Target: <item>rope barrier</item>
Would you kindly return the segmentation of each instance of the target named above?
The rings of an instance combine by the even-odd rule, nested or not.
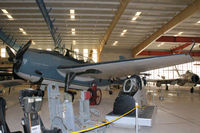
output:
[[[104,126],[109,124],[127,115],[136,109],[137,108],[141,108],[143,107],[139,107],[139,105],[136,106],[134,106],[136,107],[132,109],[126,113],[116,118],[105,123],[103,123],[99,125],[89,128],[77,131],[71,133],[81,133],[90,131]]]

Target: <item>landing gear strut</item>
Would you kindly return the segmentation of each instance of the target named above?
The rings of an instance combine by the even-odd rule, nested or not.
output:
[[[192,93],[194,92],[194,88],[192,87],[190,90],[191,94]]]
[[[168,89],[168,85],[166,83],[166,91],[170,90]]]

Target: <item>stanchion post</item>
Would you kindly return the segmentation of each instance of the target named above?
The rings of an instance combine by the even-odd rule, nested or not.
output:
[[[135,103],[136,109],[135,113],[136,113],[135,117],[136,115],[135,120],[135,132],[138,133],[139,126],[138,115],[138,103]]]

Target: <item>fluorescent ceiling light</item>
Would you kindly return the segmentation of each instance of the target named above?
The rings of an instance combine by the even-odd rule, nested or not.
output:
[[[134,17],[133,15],[132,21],[134,21],[140,16],[142,12],[137,12],[136,12]]]
[[[140,16],[142,12],[136,12],[135,16]]]
[[[3,13],[8,14],[8,13],[6,9],[1,9]]]
[[[27,33],[25,31],[21,32],[25,35],[27,35]]]
[[[178,35],[180,35],[184,32],[179,32]]]
[[[200,20],[196,23],[200,24]]]
[[[134,21],[138,18],[134,16],[132,19],[132,21]]]
[[[76,45],[76,40],[74,40],[72,41],[73,45]]]
[[[71,19],[75,19],[75,15],[71,15],[70,17]]]
[[[19,30],[23,32],[24,31],[23,28],[19,28]]]
[[[7,14],[7,16],[9,19],[13,19],[13,17],[12,16]]]
[[[73,28],[71,29],[72,35],[75,35],[75,28]]]
[[[14,20],[12,16],[10,15],[6,9],[1,9],[2,11],[10,20]]]
[[[70,11],[70,17],[73,21],[75,18],[75,11],[76,10],[72,9]]]
[[[37,48],[40,50],[42,50],[42,48]]]
[[[113,44],[113,46],[117,46],[116,45],[118,42],[119,41],[115,41]]]
[[[123,33],[126,33],[127,31],[127,29],[123,30]]]
[[[124,36],[124,35],[127,31],[127,29],[126,29],[124,30],[123,30],[121,34],[120,35],[120,36]]]
[[[75,32],[75,28],[72,28],[71,31],[74,32]]]
[[[75,10],[74,9],[70,9],[70,14],[75,14]]]

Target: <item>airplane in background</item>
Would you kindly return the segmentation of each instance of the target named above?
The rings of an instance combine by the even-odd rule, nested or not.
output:
[[[64,56],[56,51],[49,51],[33,49],[28,49],[32,42],[31,40],[21,48],[14,54],[10,48],[6,47],[7,52],[9,56],[9,60],[13,62],[13,70],[14,78],[20,78],[30,82],[36,84],[46,85],[52,82],[56,82],[60,87],[64,87],[67,92],[68,88],[77,89],[88,89],[92,83],[96,83],[97,87],[104,88],[113,83],[117,81],[110,80],[114,78],[115,79],[129,75],[139,74],[141,72],[148,71],[154,69],[175,65],[193,61],[193,58],[188,54],[180,54],[155,57],[142,58],[121,60],[105,62],[95,63],[87,63],[78,60],[74,58],[68,54]],[[1,85],[3,86],[5,85],[0,83]]]
[[[165,84],[166,86],[166,90],[168,90],[168,84],[173,85],[178,84],[176,85],[183,86],[187,86],[191,87],[190,92],[193,93],[194,91],[194,87],[198,84],[200,84],[200,80],[198,75],[188,70],[183,74],[181,75],[175,65],[175,70],[177,73],[179,77],[180,78],[172,79],[165,79],[165,77],[163,76],[160,77],[163,79],[159,80],[155,79],[156,80],[152,79],[148,79],[147,82],[156,82],[156,86],[159,87],[161,87],[162,84]]]

